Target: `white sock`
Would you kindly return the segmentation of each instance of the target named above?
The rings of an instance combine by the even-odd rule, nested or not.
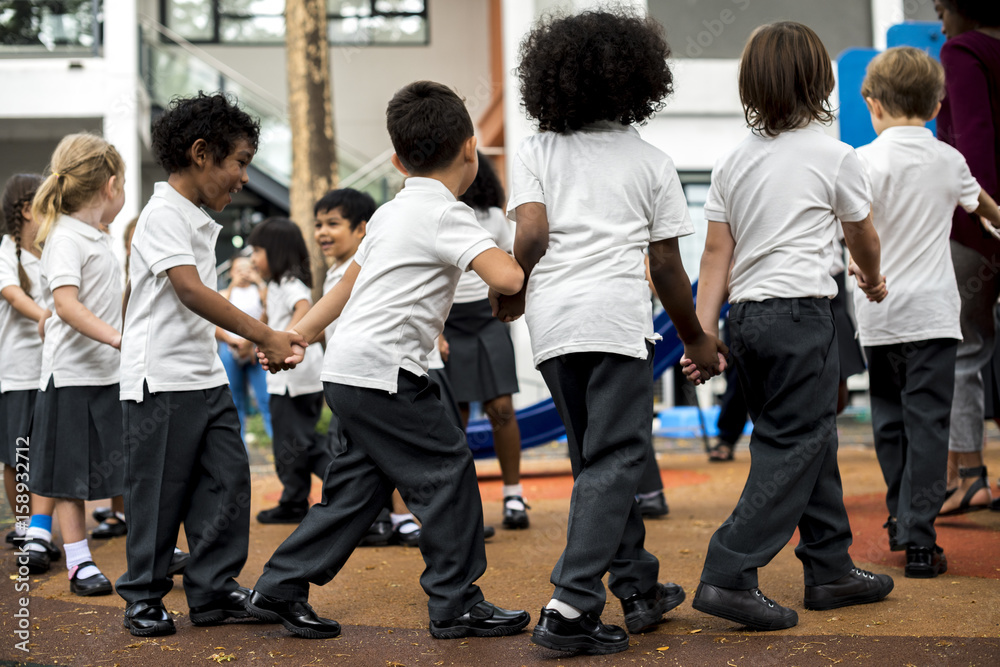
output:
[[[89,548],[87,540],[85,539],[78,542],[64,544],[64,548],[66,556],[66,564],[68,573],[72,573],[74,568],[87,561],[92,561],[92,557]],[[100,570],[94,565],[83,567],[76,575],[77,580],[85,579],[100,573]]]
[[[565,618],[569,620],[575,619],[581,616],[582,612],[576,608],[554,598],[549,601],[545,608],[557,611]]]
[[[25,534],[26,539],[38,538],[46,540],[48,542],[52,541],[51,531],[35,526],[37,527],[29,527]],[[46,550],[44,546],[36,543],[29,543],[24,547],[28,550],[39,551],[44,551]]]
[[[22,538],[26,536],[27,524],[19,521],[15,522],[14,529],[16,537]]]
[[[175,546],[174,549],[174,554],[179,554],[184,553],[182,550]]]
[[[398,527],[406,521],[411,521],[400,528],[400,533],[404,534],[409,534],[419,529],[419,526],[414,521],[414,516],[410,513],[400,514],[390,513],[390,519],[394,529]]]
[[[644,493],[639,493],[634,496],[638,499],[648,499],[657,497],[663,495],[663,490],[659,491]]]
[[[523,497],[523,489],[521,483],[510,485],[504,484],[502,487],[502,495],[505,499],[507,497],[514,496]]]

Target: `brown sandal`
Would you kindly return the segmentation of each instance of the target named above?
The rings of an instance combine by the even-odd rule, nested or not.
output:
[[[946,511],[941,511],[938,516],[953,516],[991,508],[991,500],[984,504],[971,504],[972,500],[977,493],[983,489],[990,490],[988,481],[987,470],[985,466],[977,466],[969,468],[959,467],[959,479],[976,479],[966,492],[957,508]],[[946,499],[958,491],[957,487],[947,492]]]

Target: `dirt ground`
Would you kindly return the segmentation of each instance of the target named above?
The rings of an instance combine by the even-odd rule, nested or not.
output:
[[[897,587],[884,602],[824,612],[804,611],[801,568],[792,550],[797,537],[760,573],[761,590],[800,613],[797,627],[772,633],[753,633],[690,608],[708,540],[736,503],[748,470],[749,452],[741,446],[733,463],[709,464],[697,443],[658,442],[659,458],[671,510],[669,517],[647,522],[647,546],[661,561],[661,580],[678,582],[689,597],[656,631],[634,637],[627,652],[603,657],[568,656],[530,644],[527,633],[502,639],[434,640],[427,631],[426,598],[417,582],[424,565],[417,549],[396,547],[358,549],[333,583],[312,590],[310,601],[321,615],[336,619],[344,626],[341,638],[317,641],[294,638],[279,626],[248,623],[206,628],[192,627],[179,579],[165,604],[176,617],[177,635],[145,641],[131,636],[121,625],[123,601],[115,595],[81,599],[70,594],[62,561],[49,574],[30,579],[28,653],[16,648],[21,593],[16,593],[14,551],[0,552],[0,568],[11,581],[0,583],[0,661],[4,664],[61,665],[190,665],[231,662],[264,665],[367,665],[391,667],[422,665],[760,665],[1000,665],[1000,512],[978,512],[938,522],[939,540],[949,557],[949,573],[928,581],[903,578],[904,554],[889,552],[885,531],[884,486],[866,427],[848,424],[842,429],[840,463],[854,535],[852,555],[859,567],[893,575]],[[503,607],[528,609],[534,619],[553,591],[548,576],[563,546],[571,478],[568,463],[556,446],[526,453],[524,486],[532,523],[527,531],[500,530],[500,487],[495,461],[479,465],[486,523],[498,526],[497,536],[487,542],[489,568],[479,582],[489,600]],[[249,559],[240,582],[250,588],[273,550],[293,527],[252,524]],[[124,538],[103,543],[92,541],[95,560],[112,581],[125,570]],[[281,487],[265,465],[257,465],[253,479],[253,512],[273,504]],[[603,616],[604,622],[624,625],[620,605],[612,597]],[[996,474],[1000,472],[1000,442],[993,440],[987,450],[987,462]]]

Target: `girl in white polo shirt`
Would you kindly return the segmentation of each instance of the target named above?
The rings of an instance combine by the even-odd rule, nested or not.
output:
[[[44,298],[53,315],[46,323],[41,376],[32,432],[32,488],[39,495],[55,498],[67,560],[71,591],[78,595],[109,595],[113,587],[93,563],[85,536],[84,500],[120,497],[123,488],[122,423],[118,391],[121,334],[122,274],[109,237],[100,227],[111,223],[124,204],[124,162],[114,147],[98,136],[84,133],[66,136],[57,147],[51,159],[51,171],[34,198],[32,213],[40,225],[36,242],[42,248],[41,271]]]
[[[322,477],[331,458],[324,438],[318,437],[316,426],[323,406],[323,387],[319,376],[324,358],[320,346],[309,346],[305,352],[305,358],[295,369],[279,374],[268,374],[267,381],[273,432],[273,448],[276,471],[284,487],[278,506],[258,513],[257,520],[262,523],[298,523],[307,513],[311,472]],[[247,241],[253,248],[251,260],[256,270],[267,283],[266,315],[269,325],[276,330],[285,330],[295,325],[312,305],[311,292],[312,280],[308,250],[300,230],[293,221],[283,218],[269,218],[253,229]]]

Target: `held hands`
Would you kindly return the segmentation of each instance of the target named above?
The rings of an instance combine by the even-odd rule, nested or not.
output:
[[[293,368],[304,359],[305,350],[309,343],[296,331],[292,330],[285,332],[272,331],[268,338],[257,347],[257,355],[262,367],[272,373]]]
[[[443,362],[447,362],[449,358],[450,354],[450,346],[447,340],[442,333],[438,338],[437,347]]]
[[[517,320],[524,314],[525,308],[525,292],[523,289],[514,295],[504,295],[490,288],[489,293],[489,299],[492,309],[493,316],[507,323]]]
[[[996,239],[1000,240],[1000,230],[993,226],[993,224],[986,218],[982,216],[978,216],[980,223],[984,229]]]
[[[873,285],[868,283],[857,265],[852,260],[848,267],[848,274],[854,276],[860,289],[865,293],[869,301],[879,303],[886,297],[888,293],[885,276],[880,276],[879,282]]]
[[[685,345],[684,355],[681,360],[682,370],[686,377],[696,385],[704,384],[712,377],[723,372],[727,368],[726,356],[729,351],[727,346],[714,335],[703,333],[700,337],[691,343]]]

